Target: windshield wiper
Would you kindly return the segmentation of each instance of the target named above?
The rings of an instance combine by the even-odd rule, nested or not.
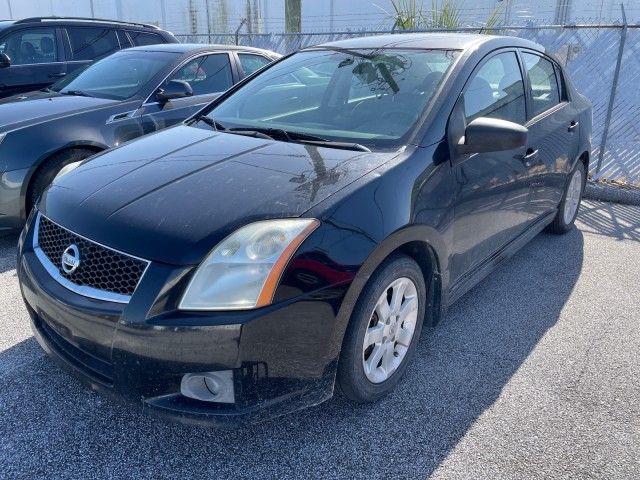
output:
[[[242,127],[228,129],[228,133],[252,132],[261,133],[272,138],[288,142],[309,144],[331,148],[346,149],[367,152],[371,150],[362,145],[355,143],[341,142],[329,140],[321,137],[293,131],[289,131],[278,128]]]
[[[201,115],[193,119],[194,122],[198,122],[201,121],[212,127],[216,131],[220,131],[233,134],[242,135],[271,140],[274,140],[274,138],[258,130],[254,129],[229,129],[223,126],[221,123],[214,119],[205,115]]]
[[[61,91],[60,93],[62,93],[76,96],[93,97],[95,97],[94,96],[84,91],[80,90],[69,90],[65,91]]]
[[[303,140],[326,141],[326,139],[319,137],[296,132],[287,131],[283,129],[277,128],[246,127],[238,127],[236,128],[232,128],[228,131],[235,132],[249,132],[253,131],[262,133],[273,137],[277,137],[287,142],[291,142],[295,140]]]
[[[371,150],[365,146],[357,143],[347,142],[341,142],[329,140],[314,140],[298,139],[294,142],[326,147],[328,148],[332,148],[350,150],[366,152],[371,152]]]
[[[205,115],[201,115],[199,116],[194,118],[194,121],[199,122],[197,121],[202,121],[208,125],[212,127],[217,131],[226,131],[227,129],[219,122],[212,118],[208,117]]]

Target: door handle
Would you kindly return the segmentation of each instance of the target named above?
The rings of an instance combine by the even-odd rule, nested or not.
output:
[[[526,153],[522,155],[516,155],[514,158],[518,159],[522,161],[525,167],[530,167],[533,163],[533,159],[537,156],[539,152],[538,149],[528,148],[530,149],[527,149]]]
[[[61,72],[59,73],[52,73],[48,75],[50,79],[51,78],[60,78],[65,76],[66,74],[65,72]]]
[[[570,132],[574,132],[577,127],[578,127],[579,123],[578,121],[571,121],[569,128],[568,126],[568,131]]]

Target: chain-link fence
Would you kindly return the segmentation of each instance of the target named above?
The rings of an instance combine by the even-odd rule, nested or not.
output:
[[[540,44],[555,55],[566,68],[577,89],[591,100],[593,107],[593,147],[590,174],[594,180],[603,180],[640,185],[640,127],[637,122],[640,115],[640,25],[574,25],[570,26],[540,26],[492,27],[491,34],[510,35],[528,39]],[[307,46],[359,36],[389,34],[389,31],[345,31],[343,32],[258,34],[177,35],[183,42],[198,43],[232,44],[259,47],[283,53],[287,53]],[[454,31],[478,32],[478,29],[462,28]],[[442,29],[422,30],[422,32],[442,31]]]

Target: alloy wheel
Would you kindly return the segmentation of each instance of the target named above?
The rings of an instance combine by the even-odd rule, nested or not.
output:
[[[388,379],[399,367],[406,355],[415,331],[418,315],[418,302],[416,285],[410,279],[403,277],[392,282],[384,291],[379,298],[371,315],[364,338],[362,359],[365,376],[373,383],[381,383]]]
[[[583,182],[581,169],[576,169],[568,187],[564,204],[564,210],[563,215],[565,224],[570,224],[573,220],[577,212],[581,197],[582,191],[582,184]]]

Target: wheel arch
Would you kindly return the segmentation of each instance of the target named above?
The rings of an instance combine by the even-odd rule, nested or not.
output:
[[[21,192],[21,218],[25,220],[28,213],[26,209],[27,200],[31,187],[33,179],[50,158],[61,153],[75,149],[81,149],[93,151],[95,155],[109,148],[107,145],[101,143],[89,141],[78,141],[68,143],[53,150],[48,151],[39,157],[29,170],[22,185]]]
[[[577,161],[581,161],[583,163],[585,171],[585,177],[583,181],[583,190],[586,185],[587,179],[589,174],[590,156],[590,151],[586,150],[581,153]]]
[[[337,315],[339,327],[335,333],[336,337],[333,344],[340,348],[347,327],[356,304],[362,292],[372,275],[381,264],[392,255],[399,253],[409,256],[417,263],[423,273],[427,292],[427,302],[425,310],[425,327],[435,326],[439,322],[446,312],[447,300],[446,291],[446,280],[448,276],[448,259],[445,243],[436,229],[426,225],[414,225],[397,231],[387,237],[378,246],[366,259],[359,269],[346,294]]]

